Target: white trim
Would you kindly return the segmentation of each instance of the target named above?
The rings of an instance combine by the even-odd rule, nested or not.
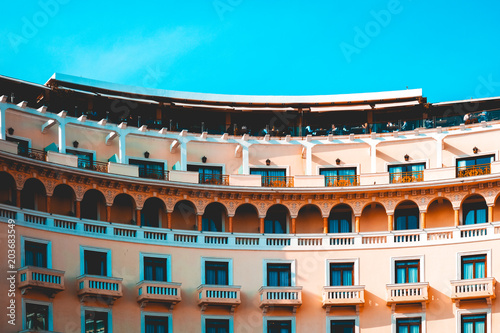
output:
[[[351,258],[349,259],[328,259],[326,260],[325,281],[326,282],[325,286],[330,286],[330,275],[331,277],[330,270],[330,264],[343,263],[352,263],[354,264],[353,269],[354,281],[354,285],[359,285],[359,258]]]
[[[356,170],[356,175],[360,175],[361,165],[360,163],[351,163],[353,164],[334,165],[318,165],[316,168],[316,175],[320,175],[321,168],[322,169],[336,169],[355,168]]]
[[[104,312],[106,312],[108,316],[107,320],[108,324],[107,331],[109,333],[113,333],[112,309],[110,308],[93,307],[81,306],[81,331],[82,333],[86,333],[85,328],[85,311]]]
[[[161,312],[149,312],[141,311],[141,333],[146,333],[145,326],[145,317],[147,316],[162,317],[167,317],[167,333],[171,333],[175,331],[173,331],[172,314],[171,312],[167,313]]]
[[[206,319],[229,320],[229,333],[233,333],[234,331],[234,320],[233,316],[227,315],[201,315],[201,333],[206,333]]]
[[[171,274],[171,255],[169,254],[163,254],[153,253],[141,252],[139,253],[140,257],[140,263],[139,261],[140,272],[140,280],[144,282],[144,258],[146,257],[161,258],[166,259],[166,277],[167,281],[165,282],[170,282],[172,281]]]
[[[112,270],[111,253],[111,249],[99,248],[88,246],[80,245],[80,275],[84,275],[85,273],[85,259],[84,252],[85,250],[97,252],[101,252],[106,253],[106,268],[107,266],[106,272],[106,276],[109,277],[113,277]]]
[[[263,286],[268,286],[267,275],[267,264],[271,264],[275,263],[277,264],[290,263],[291,274],[291,287],[296,286],[296,260],[294,259],[289,260],[283,259],[263,259]]]
[[[267,326],[268,321],[279,321],[290,320],[291,322],[291,332],[294,333],[296,332],[295,316],[280,316],[272,317],[264,316],[263,319],[263,333],[268,333]]]
[[[352,320],[354,320],[355,326],[355,328],[354,333],[359,333],[360,329],[359,316],[326,316],[326,333],[330,333],[331,321]]]
[[[476,314],[486,313],[486,332],[489,333],[493,333],[492,329],[492,325],[491,306],[490,308],[478,309],[457,309],[455,314],[456,320],[456,332],[458,333],[462,333],[461,320],[463,315]]]
[[[486,255],[486,268],[485,277],[491,277],[492,255],[492,251],[491,249],[487,249],[485,250],[471,251],[461,252],[457,252],[456,271],[456,278],[457,280],[461,280],[462,278],[461,274],[462,270],[462,257],[466,256],[481,255]]]
[[[36,238],[28,237],[21,235],[21,267],[22,267],[26,266],[25,259],[25,243],[26,241],[38,243],[46,244],[46,257],[47,267],[45,268],[52,269],[52,241],[48,240],[40,239]]]
[[[396,261],[398,261],[419,260],[419,282],[425,282],[425,256],[423,255],[416,256],[390,257],[391,263],[391,284],[395,284],[396,282],[396,269],[395,265]]]
[[[26,326],[26,303],[48,306],[48,331],[53,331],[53,306],[52,302],[48,302],[29,299],[22,298],[22,328],[23,330],[27,329]]]
[[[225,173],[225,164],[223,163],[211,163],[193,162],[187,161],[186,167],[186,171],[189,165],[201,166],[216,167],[220,167],[222,168],[221,173],[223,176]]]
[[[391,330],[392,333],[397,333],[397,319],[404,318],[415,318],[420,317],[421,319],[421,327],[422,329],[420,333],[426,333],[426,315],[425,311],[420,313],[394,313],[391,318],[391,325],[392,329]]]
[[[233,284],[233,259],[231,258],[226,258],[206,257],[201,257],[201,284],[206,284],[205,281],[205,265],[206,261],[227,262],[228,264],[228,286],[232,286]]]

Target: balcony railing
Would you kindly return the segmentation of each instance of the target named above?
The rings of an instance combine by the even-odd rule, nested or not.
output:
[[[172,309],[174,305],[181,301],[181,284],[177,283],[157,281],[142,281],[137,284],[138,288],[137,293],[138,293],[137,300],[141,305],[141,308],[145,306],[148,302],[161,303],[169,304],[171,309]]]
[[[221,306],[229,306],[231,312],[234,312],[235,307],[241,304],[241,297],[240,286],[236,286],[212,285],[201,285],[197,288],[198,294],[198,305],[202,307],[202,311],[205,311],[206,307],[210,305]]]
[[[403,183],[416,182],[420,182],[424,180],[423,174],[423,170],[419,171],[400,172],[390,173],[390,183]]]
[[[120,278],[100,276],[90,275],[84,275],[77,277],[78,296],[80,296],[82,302],[84,303],[87,297],[93,297],[98,299],[102,299],[109,303],[109,304],[113,304],[115,300],[123,296],[122,287],[122,279]]]
[[[26,266],[18,270],[19,282],[18,286],[22,293],[25,294],[31,289],[38,290],[47,294],[52,299],[55,295],[55,294],[65,289],[64,282],[64,271],[60,271],[46,268],[31,266]]]
[[[456,173],[458,178],[459,177],[469,177],[483,175],[490,174],[491,172],[491,163],[486,163],[488,164],[481,164],[466,166],[462,166],[455,168],[457,169]]]
[[[229,175],[215,174],[200,174],[199,177],[199,182],[200,184],[219,185],[229,185]]]
[[[293,187],[294,185],[294,177],[292,176],[262,176],[262,186],[265,187]]]
[[[419,283],[411,283],[393,284],[389,284],[386,286],[387,296],[387,304],[390,305],[410,303],[424,303],[428,301],[428,292],[429,286],[428,282],[423,282]]]
[[[328,313],[331,306],[357,306],[365,303],[364,296],[365,286],[324,286],[323,289],[323,307],[326,308]]]
[[[295,313],[297,308],[302,304],[302,287],[293,287],[289,286],[279,287],[272,287],[264,286],[259,289],[260,301],[259,305],[263,310],[265,314],[269,307],[277,306],[282,307],[292,307],[293,312]]]
[[[107,173],[108,171],[108,163],[106,162],[94,161],[90,161],[87,159],[82,158],[78,158],[78,168],[86,169],[101,172]]]
[[[139,168],[139,176],[140,178],[144,178],[162,180],[168,180],[168,171],[158,170],[146,170],[143,168]]]
[[[360,183],[359,179],[359,175],[343,175],[341,176],[325,176],[325,186],[332,187],[354,186],[358,186]]]
[[[496,280],[492,277],[487,278],[476,279],[458,280],[452,280],[451,283],[452,290],[451,295],[451,299],[457,302],[463,300],[474,299],[478,299],[485,298],[489,304],[496,296],[495,290]]]
[[[31,148],[27,148],[19,146],[18,147],[18,154],[21,156],[27,157],[33,159],[42,161],[46,161],[46,158],[47,154],[44,150],[40,150]]]

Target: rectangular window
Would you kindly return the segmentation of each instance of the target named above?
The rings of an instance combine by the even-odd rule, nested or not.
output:
[[[356,174],[356,168],[320,168],[320,175],[325,175],[325,186],[354,186],[358,185]]]
[[[107,253],[105,252],[92,251],[88,250],[84,250],[85,274],[103,276],[107,276]]]
[[[153,281],[167,281],[167,259],[165,258],[148,257],[144,257],[144,280]]]
[[[486,314],[474,314],[472,315],[462,315],[461,320],[461,329],[462,333],[486,333]]]
[[[278,286],[282,287],[287,286],[291,286],[291,263],[267,263],[267,286]]]
[[[131,159],[129,159],[129,164],[138,166],[139,172],[139,177],[143,178],[158,179],[165,179],[164,164],[165,163]]]
[[[214,261],[205,261],[205,284],[216,285],[229,285],[228,272],[228,262]]]
[[[168,317],[164,316],[145,316],[145,333],[168,333]]]
[[[402,183],[419,181],[423,181],[423,171],[425,168],[425,163],[419,163],[417,164],[407,164],[389,165],[388,170],[390,174],[390,183]]]
[[[225,319],[206,319],[205,324],[205,328],[206,332],[204,333],[229,333],[229,320]]]
[[[108,312],[93,311],[85,310],[85,333],[109,333],[108,322]]]
[[[267,333],[291,333],[291,320],[270,320],[268,321],[267,322]]]
[[[92,169],[94,163],[93,162],[93,153],[80,151],[79,150],[67,149],[66,152],[68,154],[74,155],[78,157],[78,167],[81,168],[88,169]]]
[[[474,255],[470,256],[461,256],[461,267],[462,279],[473,279],[484,278],[486,275],[486,255]]]
[[[210,184],[219,185],[223,184],[222,166],[216,166],[194,165],[187,165],[187,171],[198,172],[199,174],[199,184]]]
[[[396,261],[395,263],[396,279],[396,283],[419,283],[419,272],[420,260],[408,260],[406,261]]]
[[[26,329],[35,330],[40,330],[49,331],[49,308],[47,305],[43,305],[31,303],[26,303]]]
[[[396,326],[397,328],[396,332],[399,333],[420,333],[421,331],[421,318],[398,318],[396,322]]]
[[[47,268],[47,244],[39,243],[37,242],[25,241],[25,266],[31,266],[42,267]]]
[[[332,320],[331,323],[330,333],[354,333],[355,327],[355,321],[353,320]]]
[[[485,156],[475,156],[467,158],[457,159],[456,163],[457,171],[457,177],[464,177],[481,175],[486,174],[491,174],[491,164],[494,160],[494,155],[487,155]]]
[[[353,275],[354,267],[354,263],[330,263],[330,286],[350,286],[354,285],[354,273]]]
[[[8,136],[6,137],[6,141],[13,142],[18,144],[18,155],[24,156],[28,156],[29,150],[29,141],[12,137]]]
[[[255,175],[262,175],[262,186],[267,187],[287,187],[286,169],[276,168],[250,168],[250,174]]]
[[[351,229],[352,221],[352,215],[351,211],[342,212],[336,211],[335,213],[330,215],[329,219],[328,230],[329,233],[347,233],[351,232],[352,228]]]

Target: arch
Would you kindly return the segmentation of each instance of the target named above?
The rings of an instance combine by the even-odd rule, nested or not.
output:
[[[208,231],[221,232],[229,229],[227,224],[228,222],[227,215],[227,211],[225,206],[219,202],[212,202],[205,207],[204,213],[202,217],[202,231]]]
[[[111,222],[131,224],[137,224],[135,210],[135,202],[133,198],[128,194],[124,193],[121,193],[114,197],[113,204],[111,207],[111,211],[110,220]]]
[[[17,193],[16,183],[12,175],[7,172],[2,171],[0,174],[0,203],[10,205],[17,205],[16,199]]]
[[[30,209],[46,212],[47,210],[47,199],[46,190],[44,185],[39,179],[31,178],[27,179],[21,192],[21,208]]]
[[[236,208],[235,214],[233,220],[233,232],[238,232],[259,233],[259,219],[258,210],[256,206],[250,203],[243,203]]]
[[[300,208],[296,220],[296,233],[322,233],[323,229],[323,221],[322,214],[320,209],[317,205],[313,204],[306,204]]]
[[[330,211],[330,214],[328,218],[328,233],[348,233],[353,231],[353,227],[352,223],[353,219],[353,211],[352,207],[344,203],[335,205]]]
[[[172,214],[172,229],[192,230],[196,228],[196,208],[193,202],[186,200],[179,200],[175,205]]]
[[[397,204],[394,213],[394,221],[393,230],[406,230],[419,229],[420,223],[420,214],[418,205],[414,201],[410,200],[403,200]]]
[[[461,206],[462,214],[461,213],[462,220],[462,224],[465,225],[484,223],[488,222],[488,209],[485,198],[481,195],[477,194],[473,194],[466,197],[462,202]]]
[[[495,199],[494,203],[492,220],[493,222],[498,221],[500,220],[500,192]]]
[[[360,221],[360,232],[370,232],[387,231],[387,215],[385,206],[378,202],[371,202],[364,207],[361,214]]]
[[[454,213],[453,206],[450,200],[446,198],[441,197],[431,200],[428,206],[426,216],[426,228],[454,227]]]
[[[166,208],[165,203],[160,199],[156,197],[150,197],[145,201],[141,210],[141,219],[140,224],[141,226],[160,227],[165,227],[167,223]]]
[[[51,213],[56,214],[70,216],[75,216],[75,200],[76,196],[73,188],[66,184],[58,184],[54,189],[49,209]]]
[[[81,218],[88,219],[106,221],[106,200],[104,194],[100,191],[96,189],[88,189],[84,194],[83,198],[81,202]]]
[[[287,207],[281,204],[274,204],[268,208],[264,222],[264,233],[288,233],[288,222],[290,215],[290,213]]]

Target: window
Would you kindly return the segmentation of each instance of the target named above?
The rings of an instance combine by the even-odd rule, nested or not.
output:
[[[205,319],[205,333],[227,333],[231,332],[229,330],[230,324],[228,319]]]
[[[420,261],[418,260],[407,260],[403,261],[395,261],[396,279],[395,283],[418,283],[419,279],[420,271],[419,273]]]
[[[356,174],[356,168],[320,168],[320,175],[325,175],[325,186],[354,186],[358,185]]]
[[[267,286],[278,286],[282,287],[287,286],[291,286],[291,263],[267,263]]]
[[[486,277],[486,255],[483,254],[481,255],[461,256],[461,273],[462,279],[475,279],[482,278]]]
[[[139,177],[143,178],[160,179],[165,179],[164,163],[148,161],[133,159],[129,159],[129,164],[138,166]]]
[[[101,252],[88,250],[84,250],[84,274],[104,276],[107,276],[108,272],[107,271],[107,252]]]
[[[26,321],[25,322],[25,328],[32,330],[43,330],[48,331],[50,325],[49,320],[49,306],[40,304],[26,302],[25,305],[26,316],[25,317]]]
[[[282,207],[277,207],[275,206],[270,209],[267,214],[264,221],[264,232],[267,233],[284,234],[287,230],[287,213],[286,208]]]
[[[217,166],[195,165],[187,165],[187,171],[199,172],[199,184],[212,184],[219,185],[223,184],[222,166]]]
[[[402,183],[419,181],[423,181],[423,171],[425,168],[425,163],[419,163],[417,164],[407,164],[389,165],[388,170],[390,174],[390,183]]]
[[[347,211],[349,212],[335,212],[335,214],[331,214],[329,218],[328,231],[330,233],[348,233],[352,231],[352,216],[351,211]]]
[[[354,333],[355,331],[355,320],[331,320],[330,329],[330,333]]]
[[[456,163],[457,169],[457,177],[464,177],[481,175],[486,174],[491,174],[491,169],[490,165],[494,160],[494,155],[486,155],[484,156],[475,156],[461,159],[457,159]]]
[[[66,153],[69,154],[74,155],[78,157],[78,168],[91,169],[92,169],[94,162],[93,164],[94,156],[93,158],[93,153],[89,152],[79,151],[81,150],[66,149]]]
[[[481,200],[476,202],[468,202],[463,204],[463,220],[465,225],[468,225],[482,223],[487,223],[487,206],[484,200]]]
[[[144,280],[153,281],[167,281],[167,258],[148,257],[144,257]]]
[[[268,321],[267,322],[267,333],[291,333],[292,331],[292,321],[290,320],[270,320]]]
[[[14,142],[18,144],[18,154],[22,156],[28,156],[29,148],[29,141],[9,136],[7,136],[5,141]]]
[[[218,285],[229,285],[228,272],[228,262],[216,261],[205,261],[205,284]]]
[[[420,333],[421,331],[421,318],[398,318],[396,321],[396,328],[397,328],[396,332],[399,333]]]
[[[481,314],[462,315],[461,320],[461,327],[462,333],[486,333],[486,314]]]
[[[85,310],[85,333],[109,333],[108,320],[108,312],[95,311],[89,310]]]
[[[43,267],[47,268],[47,244],[29,241],[25,241],[25,266],[30,266]]]
[[[396,209],[395,216],[395,230],[402,230],[419,229],[419,211],[417,207],[412,208],[404,208]]]
[[[255,175],[262,175],[262,186],[269,187],[286,187],[286,169],[276,168],[250,168],[250,174]]]
[[[349,286],[354,285],[354,263],[330,263],[330,286]]]
[[[168,333],[168,317],[164,316],[145,316],[145,333]]]

